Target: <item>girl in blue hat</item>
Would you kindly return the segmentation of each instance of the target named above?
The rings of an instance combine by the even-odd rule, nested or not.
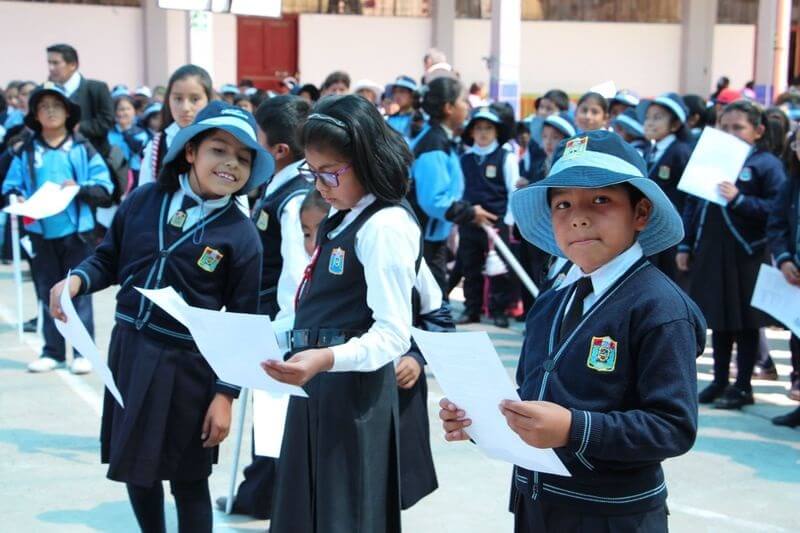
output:
[[[254,225],[235,205],[233,195],[257,189],[273,172],[273,159],[257,142],[255,121],[249,113],[221,102],[213,102],[198,114],[193,124],[180,130],[166,155],[158,182],[144,185],[132,192],[118,209],[107,235],[97,250],[51,290],[50,307],[53,317],[65,320],[58,301],[63,290],[69,290],[70,296],[85,295],[119,283],[114,327],[109,348],[109,365],[126,404],[123,410],[107,391],[104,403],[101,431],[102,462],[109,465],[107,477],[125,483],[136,518],[142,531],[165,531],[163,480],[168,480],[175,498],[180,532],[210,532],[212,528],[211,504],[207,479],[217,458],[219,443],[228,435],[232,402],[239,392],[239,387],[220,381],[198,351],[187,330],[137,291],[136,287],[151,289],[172,286],[190,306],[247,313],[257,313],[262,248]]]

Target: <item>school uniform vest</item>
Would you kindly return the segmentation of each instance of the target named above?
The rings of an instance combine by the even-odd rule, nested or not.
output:
[[[259,295],[261,302],[260,308],[262,312],[270,312],[270,307],[277,313],[277,286],[283,265],[283,259],[280,252],[281,244],[281,226],[280,219],[287,202],[299,195],[305,195],[311,187],[310,183],[301,176],[297,176],[287,182],[266,198],[261,198],[257,203],[253,211],[252,218],[258,232],[264,252],[262,267],[261,288]]]
[[[695,356],[703,351],[705,343],[705,321],[694,303],[646,259],[642,258],[605,291],[583,315],[576,327],[561,340],[560,326],[576,286],[543,292],[529,313],[526,324],[526,334],[517,371],[520,399],[554,402],[573,411],[568,445],[555,450],[573,477],[565,477],[533,472],[518,466],[514,467],[513,490],[527,497],[569,507],[577,513],[630,514],[651,510],[663,504],[667,495],[661,460],[687,452],[695,440],[697,421]]]
[[[460,158],[465,181],[464,200],[474,205],[480,205],[485,209],[496,215],[501,219],[505,216],[508,206],[508,192],[505,181],[504,170],[504,162],[508,152],[502,146],[498,146],[496,150],[484,157],[469,152]]]

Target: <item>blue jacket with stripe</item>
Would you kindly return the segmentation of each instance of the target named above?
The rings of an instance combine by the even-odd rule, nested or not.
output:
[[[786,181],[782,190],[777,199],[773,209],[769,215],[767,228],[770,250],[776,265],[780,266],[784,261],[793,261],[795,265],[800,266],[800,204],[800,176],[791,176]]]

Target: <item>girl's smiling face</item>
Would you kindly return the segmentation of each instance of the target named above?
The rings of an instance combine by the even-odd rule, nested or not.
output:
[[[126,130],[132,126],[135,116],[135,110],[132,104],[127,99],[122,99],[117,103],[115,111],[116,121],[122,130]]]
[[[646,117],[643,125],[645,133],[645,137],[649,140],[658,142],[679,129],[680,125],[674,118],[670,111],[658,104],[652,104],[647,108]]]
[[[366,189],[358,179],[350,162],[329,150],[323,150],[313,146],[306,146],[305,157],[307,165],[312,171],[334,173],[349,166],[345,171],[338,175],[338,186],[330,186],[320,179],[315,179],[315,186],[325,201],[338,210],[352,209],[367,193]]]
[[[590,98],[580,104],[576,110],[575,119],[577,126],[583,131],[587,132],[601,129],[605,127],[608,116],[601,105],[594,100]]]
[[[208,99],[204,87],[196,76],[190,76],[173,82],[169,98],[170,111],[176,123],[182,128],[186,127],[192,123],[197,113],[205,107],[208,103]]]
[[[217,129],[196,146],[188,142],[185,148],[185,159],[191,166],[189,183],[196,194],[207,199],[214,199],[236,193],[243,188],[250,176],[253,160],[253,154],[250,149],[228,132]]]

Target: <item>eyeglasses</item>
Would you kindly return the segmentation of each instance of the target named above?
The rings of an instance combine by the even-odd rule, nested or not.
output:
[[[334,188],[339,187],[339,177],[353,166],[349,164],[333,172],[321,172],[313,170],[305,164],[298,168],[298,174],[311,183],[313,183],[317,180],[321,180],[326,186]]]

